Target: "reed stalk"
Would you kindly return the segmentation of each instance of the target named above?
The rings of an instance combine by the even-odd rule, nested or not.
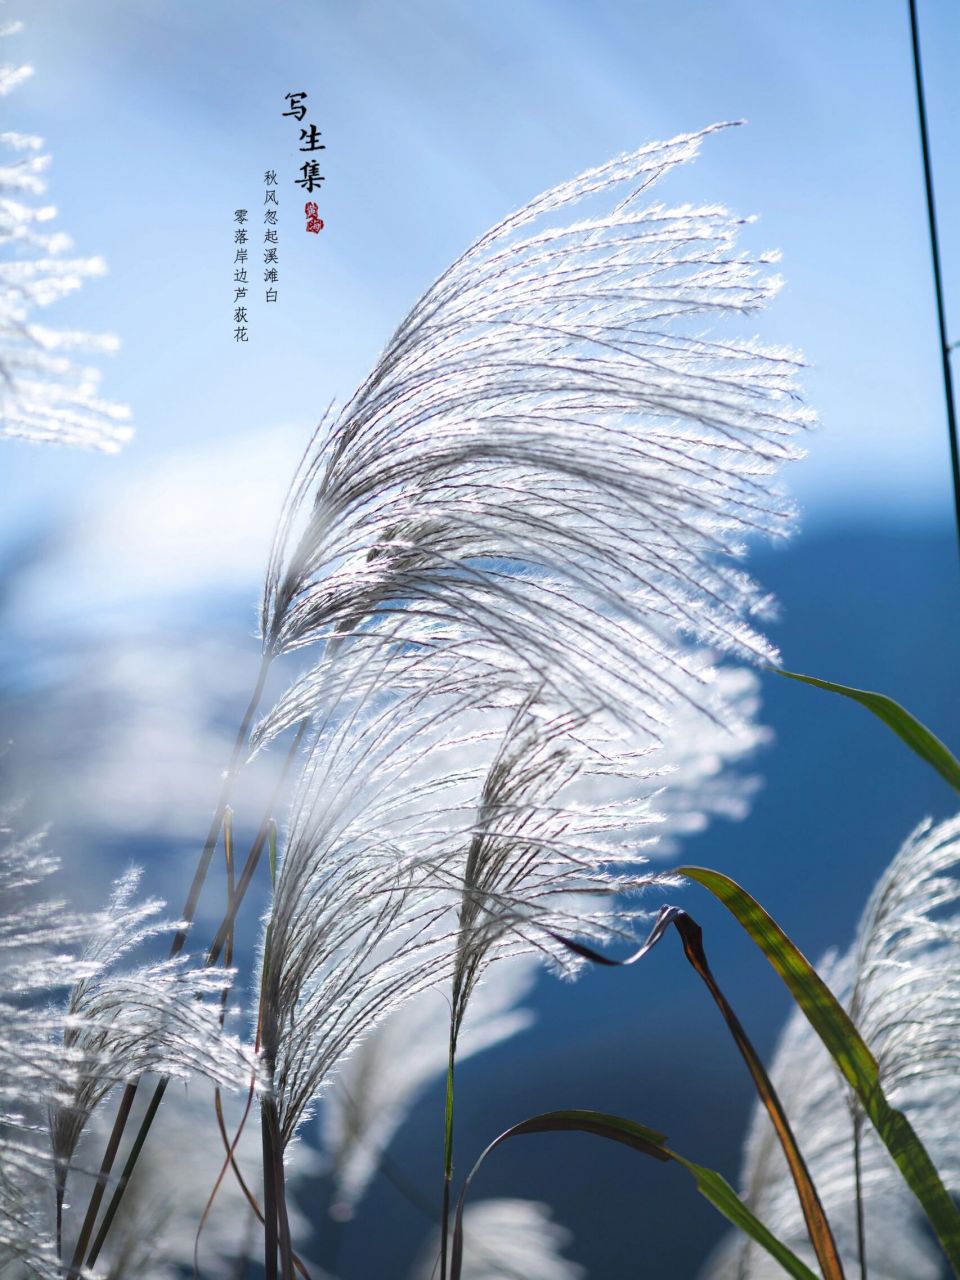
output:
[[[938,327],[943,387],[951,456],[951,465],[958,544],[960,549],[960,448],[951,362],[951,345],[948,338],[938,228],[929,141],[916,0],[909,0],[912,54],[924,179],[924,185]]]

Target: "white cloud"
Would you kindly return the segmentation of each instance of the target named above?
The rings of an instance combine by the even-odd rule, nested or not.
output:
[[[60,531],[61,545],[28,580],[19,599],[21,616],[38,623],[67,622],[86,625],[106,615],[122,617],[132,606],[245,591],[256,601],[280,505],[307,439],[301,428],[280,427],[212,440],[125,468],[123,479],[113,467],[73,511]]]

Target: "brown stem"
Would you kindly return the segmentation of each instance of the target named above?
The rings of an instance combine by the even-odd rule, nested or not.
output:
[[[454,995],[451,1007],[451,1019],[448,1052],[444,1120],[444,1144],[443,1183],[441,1207],[441,1239],[440,1272],[441,1280],[446,1280],[448,1253],[448,1238],[451,1190],[453,1173],[454,1072],[457,1042],[457,1018],[456,1013],[459,1001],[455,983]]]
[[[273,1135],[265,1099],[261,1104],[261,1124],[264,1180],[264,1264],[265,1280],[277,1280],[278,1274],[277,1268],[278,1228]]]
[[[56,1245],[58,1262],[62,1263],[62,1236],[63,1214],[65,1191],[61,1177],[58,1171],[58,1184],[56,1190]]]
[[[291,744],[283,769],[268,810],[268,816],[264,818],[237,882],[233,900],[226,913],[210,946],[207,957],[207,964],[212,965],[216,963],[235,922],[236,915],[254,875],[268,837],[271,820],[269,816],[273,811],[282,788],[309,724],[309,718],[305,718],[298,726],[296,734]]]
[[[71,1265],[71,1274],[77,1275],[81,1272],[86,1249],[106,1187],[106,1182],[112,1169],[119,1147],[125,1125],[130,1113],[136,1093],[137,1087],[136,1082],[126,1086],[123,1092],[115,1121],[101,1164],[100,1172],[92,1193],[76,1245]]]
[[[277,1205],[282,1280],[294,1280],[294,1259],[285,1192],[285,1174],[283,1164],[283,1154],[275,1103],[271,1100],[269,1104],[273,1134],[274,1175]]]

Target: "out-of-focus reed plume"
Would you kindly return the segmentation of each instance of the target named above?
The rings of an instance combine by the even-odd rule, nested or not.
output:
[[[0,166],[0,353],[0,436],[20,438],[31,442],[56,443],[116,452],[131,435],[128,408],[103,400],[98,394],[99,372],[93,367],[75,364],[70,354],[81,350],[101,354],[117,350],[118,340],[111,336],[52,329],[35,321],[34,313],[78,289],[86,279],[106,272],[103,259],[65,257],[72,243],[65,233],[46,231],[46,224],[57,215],[54,206],[37,203],[45,190],[44,174],[51,157],[40,154],[44,140],[34,135],[5,130],[0,139],[8,158]],[[33,74],[32,66],[0,65],[0,99]],[[20,28],[19,22],[0,25],[0,36],[14,35]]]
[[[464,1213],[464,1262],[461,1274],[464,1280],[583,1280],[585,1273],[581,1266],[563,1257],[562,1251],[570,1244],[571,1236],[566,1229],[552,1221],[548,1207],[540,1203],[518,1199],[491,1199],[468,1206]],[[435,1280],[439,1241],[432,1237],[411,1275],[411,1280]]]

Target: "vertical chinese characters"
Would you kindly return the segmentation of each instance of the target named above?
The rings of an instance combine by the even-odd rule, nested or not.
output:
[[[238,208],[234,213],[235,228],[234,233],[235,254],[234,261],[233,337],[235,342],[247,342],[249,333],[246,301],[248,280],[246,267],[248,234],[245,224],[248,220],[248,210]]]
[[[320,188],[325,180],[325,175],[320,172],[320,161],[316,158],[304,160],[299,169],[299,176],[294,180],[306,193],[312,195],[314,191]],[[299,151],[303,153],[317,153],[326,149],[326,144],[320,141],[322,134],[315,124],[308,121],[300,130],[300,142]],[[290,106],[282,115],[295,118],[303,126],[307,110],[304,103],[308,95],[303,92],[284,95]],[[323,229],[324,221],[320,216],[317,202],[310,200],[304,206],[307,232],[316,234]]]
[[[264,247],[263,258],[264,268],[265,302],[270,303],[276,302],[278,297],[278,218],[277,175],[275,170],[267,170],[264,175],[265,190],[264,201]]]
[[[269,168],[263,171],[264,194],[262,203],[264,300],[267,305],[278,301],[279,270],[279,183],[277,170]],[[250,279],[248,261],[251,230],[248,226],[249,214],[248,209],[236,209],[233,216],[235,253],[234,260],[233,335],[236,342],[248,342],[250,329],[248,318]],[[325,179],[315,158],[302,164],[296,183],[310,193],[319,188]],[[300,131],[300,152],[317,153],[327,149],[315,124],[308,122]],[[290,93],[285,96],[290,108],[282,113],[293,118],[302,125],[307,109],[304,105],[307,93]],[[306,231],[317,234],[324,226],[317,202],[312,200],[305,205]]]

